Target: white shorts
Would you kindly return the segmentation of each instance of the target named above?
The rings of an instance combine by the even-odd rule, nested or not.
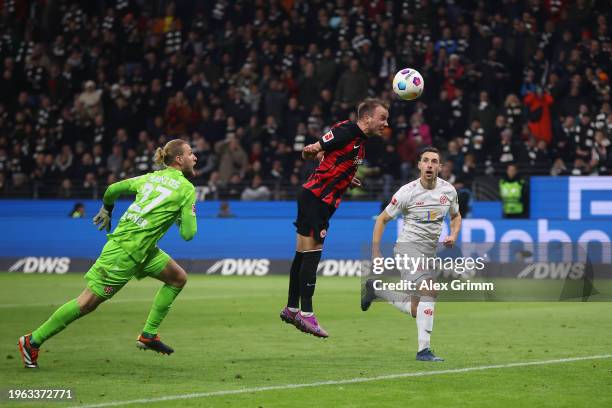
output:
[[[417,285],[421,282],[429,279],[434,280],[435,278],[435,272],[427,269],[422,265],[415,268],[412,260],[418,261],[420,257],[423,264],[426,258],[434,258],[436,254],[436,250],[435,246],[423,244],[405,243],[396,243],[394,250],[394,256],[400,256],[402,260],[406,260],[406,256],[408,259],[408,268],[405,269],[398,265],[398,269],[402,280],[416,283]]]

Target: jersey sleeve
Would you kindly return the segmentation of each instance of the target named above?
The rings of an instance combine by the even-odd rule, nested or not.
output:
[[[325,134],[324,134],[319,142],[324,152],[329,152],[344,147],[347,143],[351,141],[352,139],[350,132],[345,129],[341,126],[331,129]]]
[[[186,241],[191,240],[195,235],[197,231],[196,206],[195,201],[195,189],[191,186],[183,203],[181,207],[180,214],[181,219],[180,226],[180,234],[182,238]]]
[[[114,204],[118,197],[123,194],[135,194],[142,180],[142,176],[127,179],[111,184],[105,191],[103,199],[103,203],[110,206]]]
[[[385,210],[390,217],[394,218],[402,213],[406,202],[406,193],[400,189],[400,190],[396,192],[390,202],[385,209]]]
[[[459,213],[458,194],[456,190],[454,192],[454,197],[453,197],[449,211],[451,215],[455,215],[455,214]]]

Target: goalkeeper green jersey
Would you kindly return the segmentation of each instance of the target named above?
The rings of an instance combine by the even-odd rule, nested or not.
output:
[[[122,216],[118,225],[114,231],[106,236],[121,246],[135,261],[139,262],[143,260],[149,250],[153,248],[174,222],[178,221],[181,237],[185,240],[192,240],[197,230],[195,207],[195,188],[185,177],[181,171],[169,166],[168,168],[118,182],[109,186],[104,195],[103,201],[105,205],[112,205],[121,194],[136,194],[135,200]]]

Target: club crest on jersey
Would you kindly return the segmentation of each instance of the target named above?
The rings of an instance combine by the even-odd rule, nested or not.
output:
[[[397,206],[397,200],[394,196],[391,201],[391,205],[395,206],[396,204]]]
[[[330,131],[325,134],[324,134],[322,138],[323,142],[327,142],[331,141],[334,137],[332,131]]]
[[[444,195],[441,195],[440,198],[440,204],[444,205],[445,204],[448,202],[448,198]]]

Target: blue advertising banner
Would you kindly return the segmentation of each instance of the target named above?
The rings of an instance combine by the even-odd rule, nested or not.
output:
[[[532,177],[530,193],[531,219],[538,219],[543,218],[565,220],[605,220],[612,221],[612,176],[586,177]]]
[[[278,218],[211,218],[201,217],[198,222],[198,233],[192,241],[182,242],[176,227],[172,228],[158,244],[176,259],[205,259],[229,257],[259,257],[277,259],[288,259],[293,256],[295,247],[294,217]],[[86,258],[96,258],[105,241],[105,234],[94,229],[90,217],[83,219],[71,219],[66,216],[15,216],[0,218],[3,233],[0,239],[0,256],[64,256]],[[479,242],[580,242],[593,241],[607,243],[612,236],[612,222],[588,221],[562,221],[543,219],[531,220],[465,219],[459,239],[462,243]],[[324,258],[345,259],[358,259],[362,256],[361,250],[371,239],[375,212],[369,212],[360,218],[334,217],[325,243]],[[402,221],[398,221],[396,229],[392,223],[388,225],[384,238],[388,242],[394,242]],[[114,220],[115,226],[121,214],[117,210]],[[441,236],[448,234],[447,224]]]

